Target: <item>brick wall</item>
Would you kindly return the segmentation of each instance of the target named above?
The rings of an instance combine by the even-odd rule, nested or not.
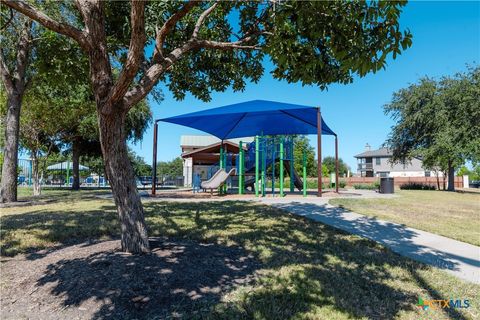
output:
[[[437,187],[437,177],[394,177],[394,185],[398,187],[401,185],[408,183],[417,183],[428,184]],[[355,184],[371,184],[379,180],[381,178],[373,177],[351,177],[347,178],[340,178],[341,181],[345,181],[347,184],[347,186],[352,186]],[[463,188],[463,177],[457,177],[456,175],[454,182],[456,188]],[[443,179],[442,177],[439,178],[440,184],[441,189],[443,185]],[[321,180],[325,183],[329,183],[329,178],[324,178]],[[446,180],[445,180],[447,185],[447,178]]]

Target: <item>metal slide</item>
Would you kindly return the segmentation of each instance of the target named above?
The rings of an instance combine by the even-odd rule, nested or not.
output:
[[[293,173],[290,172],[290,160],[284,160],[284,166],[291,179],[293,179],[295,187],[300,191],[302,191],[303,187],[303,182],[302,180],[298,175],[294,167],[293,169]]]
[[[236,170],[237,169],[233,168],[227,173],[224,169],[219,169],[210,179],[201,183],[201,188],[204,189],[212,189],[210,190],[216,189],[220,187],[225,183],[229,176],[234,175],[235,175]]]

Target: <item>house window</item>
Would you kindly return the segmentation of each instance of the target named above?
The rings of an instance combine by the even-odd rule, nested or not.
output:
[[[388,177],[389,173],[390,172],[379,172],[378,175],[380,177]]]
[[[429,171],[425,171],[425,177],[431,177],[431,172]]]
[[[381,163],[381,159],[382,158],[378,157],[374,160],[376,160],[376,165],[380,165]]]

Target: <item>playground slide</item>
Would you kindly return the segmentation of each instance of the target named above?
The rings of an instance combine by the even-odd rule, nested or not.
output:
[[[249,188],[249,187],[254,191],[255,178],[253,176],[252,178],[246,179],[244,183],[245,188]]]
[[[230,176],[235,174],[236,170],[237,169],[233,168],[227,173],[224,169],[219,169],[210,179],[201,183],[201,188],[204,189],[213,189],[211,190],[218,188],[224,184],[228,178]]]
[[[303,187],[303,182],[296,172],[295,168],[293,168],[293,173],[290,173],[290,161],[288,160],[284,160],[284,165],[286,169],[287,172],[291,178],[293,177],[295,187],[300,191],[302,191]]]

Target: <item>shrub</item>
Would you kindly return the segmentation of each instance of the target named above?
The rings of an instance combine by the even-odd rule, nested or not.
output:
[[[376,183],[368,184],[355,184],[353,185],[354,189],[372,190],[376,190],[379,189],[379,182],[374,182]]]
[[[435,186],[429,184],[419,183],[409,182],[411,183],[408,183],[400,185],[400,189],[403,190],[434,190],[436,189]]]

